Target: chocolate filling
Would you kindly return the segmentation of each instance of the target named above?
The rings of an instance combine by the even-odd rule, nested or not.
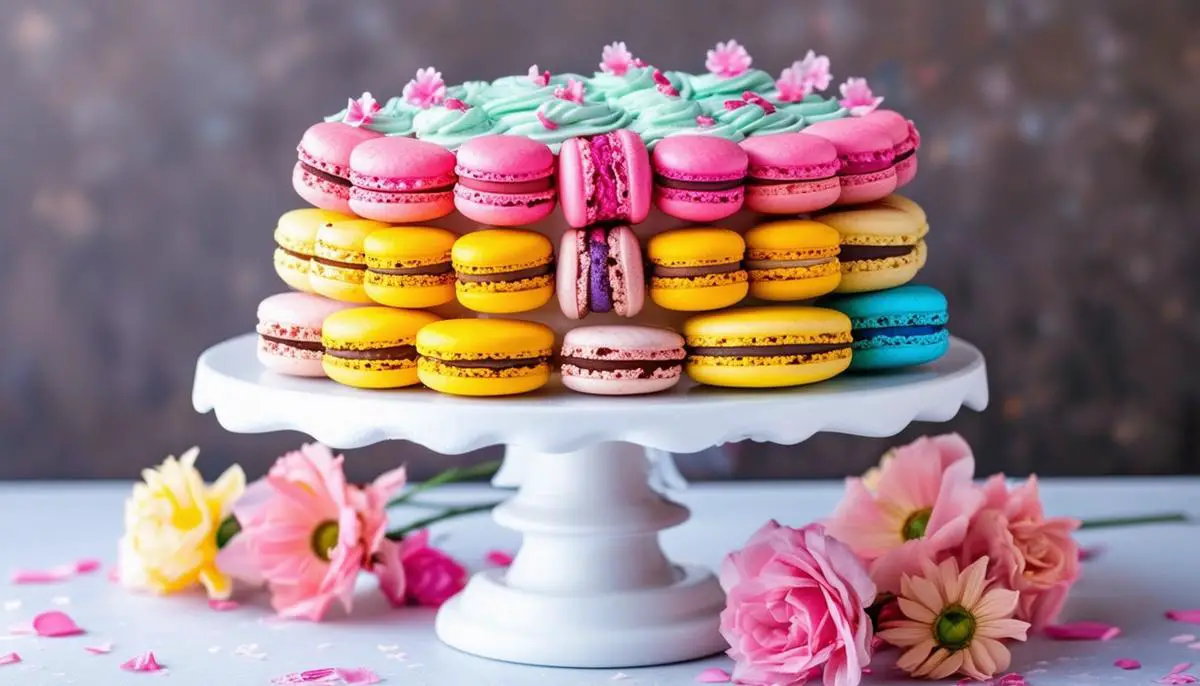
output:
[[[347,187],[351,187],[352,183],[347,179],[337,176],[316,168],[303,162],[300,163],[304,171],[324,180],[337,185]]]
[[[332,267],[356,270],[364,270],[367,268],[365,264],[357,264],[339,261],[321,257],[313,256],[311,259],[317,263]]]
[[[284,247],[280,245],[277,245],[277,249],[288,255],[292,256],[298,259],[304,260],[308,260],[312,258],[311,255],[304,254]]]
[[[456,277],[460,282],[469,283],[481,283],[510,282],[528,279],[549,274],[553,271],[553,263],[547,264],[510,272],[503,272],[488,274],[469,274],[458,272]]]
[[[685,181],[673,179],[656,174],[655,181],[659,187],[689,191],[717,191],[734,189],[743,186],[745,179],[734,179],[708,182],[696,181]]]
[[[842,245],[839,254],[839,258],[842,262],[862,260],[882,259],[907,255],[913,251],[915,246],[911,245],[889,246],[849,245]]]
[[[664,360],[650,361],[628,360],[602,360],[574,357],[565,357],[561,359],[562,364],[568,364],[585,370],[598,371],[611,371],[640,370],[649,375],[659,370],[667,370],[677,368],[683,364],[683,360]]]
[[[325,353],[332,357],[354,360],[415,360],[418,356],[415,346],[411,344],[366,350],[326,349]]]
[[[746,357],[803,355],[816,354],[851,348],[851,342],[840,343],[798,344],[770,346],[701,347],[689,347],[689,352],[693,355],[697,355],[721,357]]]
[[[533,358],[503,359],[446,360],[438,358],[431,358],[448,367],[467,368],[482,368],[496,370],[525,367],[535,367],[549,362],[549,357],[534,357]]]
[[[828,179],[837,178],[834,176],[818,178],[802,178],[786,179],[764,178],[750,177],[746,180],[749,185],[760,186],[783,185],[801,182],[808,182],[823,181]]]
[[[302,350],[315,351],[322,351],[323,347],[322,343],[318,341],[304,341],[287,339],[279,337],[260,334],[260,336],[263,340]]]
[[[731,263],[699,266],[695,267],[667,267],[656,265],[653,270],[653,276],[668,278],[693,278],[713,274],[733,273],[742,269],[740,261]]]
[[[422,275],[440,275],[449,273],[453,271],[453,265],[448,262],[404,268],[382,268],[370,267],[369,271],[380,274],[402,276],[409,275],[413,276]]]
[[[895,156],[894,163],[898,163],[903,161],[914,155],[917,149],[913,148],[902,154]]]

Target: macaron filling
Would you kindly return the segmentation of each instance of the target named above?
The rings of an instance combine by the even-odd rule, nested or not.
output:
[[[688,346],[689,353],[696,356],[717,357],[774,357],[814,355],[848,349],[853,345],[849,340],[844,342],[750,346]]]
[[[742,187],[745,182],[745,178],[741,177],[733,179],[708,181],[674,179],[663,175],[656,175],[655,182],[661,188],[699,192],[712,192],[732,190]]]
[[[948,339],[949,333],[947,327],[949,317],[947,312],[928,312],[897,315],[888,315],[865,318],[852,318],[854,345],[855,350],[886,346],[927,344],[940,342]]]
[[[785,166],[779,165],[751,165],[748,172],[747,183],[753,186],[764,186],[790,184],[799,181],[816,181],[834,178],[842,168],[842,163],[836,158],[827,162],[818,164]]]
[[[766,270],[811,267],[834,262],[836,258],[832,256],[824,257],[802,259],[754,259],[746,260],[744,264],[746,269],[759,271]]]
[[[348,188],[353,185],[349,179],[321,170],[301,160],[300,165],[305,172],[322,180],[336,185]]]
[[[604,229],[593,228],[586,232],[587,252],[581,251],[581,261],[587,260],[586,273],[581,263],[581,274],[587,274],[588,307],[592,312],[601,313],[610,312],[613,308],[613,290],[608,271],[610,260],[607,233]]]
[[[663,278],[696,278],[711,275],[732,273],[742,270],[741,262],[731,262],[718,264],[678,267],[670,267],[655,264],[653,271],[653,276]]]
[[[483,274],[471,273],[466,273],[460,270],[456,272],[456,278],[463,283],[488,283],[515,282],[550,275],[553,271],[553,264],[549,263],[512,271],[503,271]]]
[[[437,358],[426,355],[426,359],[431,359],[444,366],[463,369],[479,369],[500,370],[537,367],[549,363],[549,356],[530,357],[526,358],[500,359],[485,358],[475,359],[461,359],[449,360]]]
[[[560,360],[564,374],[574,376],[625,379],[636,379],[647,378],[664,379],[675,378],[681,375],[686,352],[682,347],[657,350],[635,349],[619,349],[608,347],[566,343],[563,347]]]
[[[330,357],[348,360],[383,361],[411,361],[416,360],[418,356],[415,346],[410,344],[370,349],[344,349],[326,348],[325,354]]]
[[[310,259],[316,263],[322,265],[335,268],[360,271],[364,271],[368,268],[365,263],[353,263],[341,261],[319,256],[314,256]]]
[[[492,180],[485,180],[468,177],[460,176],[458,180],[458,186],[468,189],[486,193],[509,194],[522,194],[541,193],[553,190],[555,182],[553,176],[547,176],[542,178],[515,182],[504,182]]]
[[[839,257],[842,262],[847,262],[902,257],[911,254],[917,246],[911,245],[883,246],[863,245],[842,245]]]
[[[594,224],[602,221],[629,220],[632,211],[631,207],[627,161],[625,151],[616,132],[594,136],[578,142],[579,160],[585,188],[586,206],[586,224]]]
[[[450,262],[441,262],[432,264],[407,267],[391,267],[387,268],[379,267],[370,267],[369,271],[373,273],[394,276],[435,276],[449,274],[455,270]]]
[[[894,165],[895,161],[895,153],[893,148],[855,153],[846,153],[839,155],[843,175],[855,175],[871,173],[885,170]]]

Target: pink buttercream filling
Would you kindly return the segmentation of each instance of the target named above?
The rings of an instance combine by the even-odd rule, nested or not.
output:
[[[586,219],[588,224],[614,220],[627,220],[631,212],[628,187],[628,170],[624,152],[616,133],[595,136],[580,143],[580,162],[587,195]]]
[[[797,180],[822,179],[835,176],[842,167],[842,162],[836,158],[827,162],[807,165],[758,165],[750,167],[748,177],[769,180]]]
[[[459,184],[454,189],[454,195],[458,198],[471,202],[500,207],[516,207],[521,206],[530,207],[554,201],[557,192],[553,189],[537,193],[496,193],[471,189]]]
[[[349,178],[350,170],[348,166],[328,162],[320,160],[313,156],[301,146],[297,147],[299,160],[305,164],[330,174],[343,178]]]
[[[894,149],[889,149],[866,152],[845,154],[840,156],[842,163],[841,175],[856,175],[879,171],[890,167],[894,160]]]
[[[507,181],[483,180],[466,177],[460,177],[457,186],[492,193],[511,193],[515,194],[528,193],[540,193],[553,188],[553,180],[547,177],[522,181]]]
[[[553,167],[548,167],[542,171],[521,173],[485,171],[468,168],[458,164],[455,168],[455,174],[462,179],[471,179],[499,183],[516,183],[540,179],[544,179],[553,175]]]
[[[801,180],[790,183],[763,185],[752,185],[747,188],[747,195],[755,197],[792,196],[794,195],[830,191],[840,187],[841,182],[837,176],[825,179]]]
[[[306,186],[341,199],[348,199],[350,195],[350,187],[337,184],[317,176],[306,170],[298,163],[296,168],[299,170],[301,182]]]
[[[354,185],[361,188],[378,191],[402,193],[417,192],[415,193],[428,192],[436,190],[449,190],[456,180],[455,174],[446,174],[432,177],[404,178],[388,178],[364,174],[351,170],[349,178]]]
[[[573,376],[590,378],[620,380],[647,379],[668,379],[680,377],[682,370],[682,365],[672,367],[665,369],[657,369],[648,375],[643,369],[611,370],[586,370],[571,364],[562,364],[561,369],[563,374]]]

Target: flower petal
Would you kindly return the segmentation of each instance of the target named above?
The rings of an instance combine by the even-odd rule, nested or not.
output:
[[[1172,609],[1165,612],[1165,617],[1174,621],[1189,623],[1195,623],[1200,624],[1200,609]]]
[[[1125,658],[1121,658],[1114,661],[1114,666],[1124,670],[1136,670],[1141,668],[1141,662],[1135,659]]]
[[[1044,627],[1043,632],[1050,638],[1056,640],[1097,640],[1106,641],[1119,636],[1121,632],[1119,627],[1099,622],[1082,621],[1069,624],[1051,625]]]
[[[728,683],[732,680],[729,672],[719,668],[706,668],[696,676],[695,681],[702,683]]]

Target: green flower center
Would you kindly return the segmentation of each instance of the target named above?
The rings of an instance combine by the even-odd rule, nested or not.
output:
[[[923,509],[915,512],[907,518],[903,525],[901,533],[905,541],[924,538],[931,514],[931,509]]]
[[[319,525],[314,531],[311,540],[312,549],[317,556],[322,560],[328,562],[330,559],[330,551],[337,545],[339,534],[339,524],[335,521],[325,521]]]
[[[943,610],[934,623],[934,637],[940,646],[952,651],[958,650],[967,646],[973,637],[976,625],[975,618],[961,606],[955,605]]]
[[[224,548],[228,542],[241,532],[240,523],[232,514],[221,522],[215,534],[216,544],[218,549]]]

